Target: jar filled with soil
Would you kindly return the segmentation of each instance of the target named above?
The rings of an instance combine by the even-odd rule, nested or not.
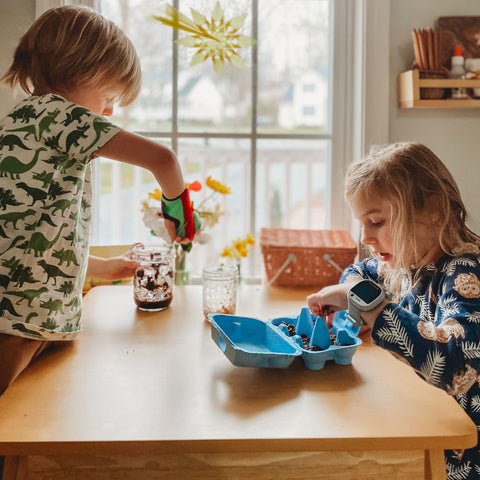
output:
[[[172,301],[175,278],[175,250],[173,246],[169,244],[153,245],[146,245],[139,244],[134,247],[132,254],[132,258],[140,263],[135,273],[133,281],[134,300],[140,310],[145,311],[160,311],[166,309]]]

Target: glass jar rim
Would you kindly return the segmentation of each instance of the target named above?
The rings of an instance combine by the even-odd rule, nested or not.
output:
[[[202,270],[204,278],[223,278],[228,279],[237,277],[238,273],[237,267],[232,265],[215,265],[214,264],[205,266]]]

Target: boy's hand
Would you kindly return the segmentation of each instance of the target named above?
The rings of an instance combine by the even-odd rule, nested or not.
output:
[[[166,225],[172,241],[176,240],[181,242],[188,241],[192,241],[201,224],[199,215],[193,208],[188,189],[185,189],[181,195],[174,199],[167,199],[162,193],[162,212],[165,219],[167,220]],[[173,222],[175,230],[173,232],[172,224],[169,222]]]

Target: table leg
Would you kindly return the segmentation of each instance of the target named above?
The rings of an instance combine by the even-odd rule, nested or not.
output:
[[[27,480],[27,456],[5,456],[4,458],[3,475],[2,480]]]
[[[446,471],[444,451],[440,449],[433,449],[431,450],[425,450],[425,480],[446,480]]]

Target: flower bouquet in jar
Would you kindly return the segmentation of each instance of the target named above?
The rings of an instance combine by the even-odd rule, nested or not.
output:
[[[208,193],[202,201],[196,206],[192,193],[200,192],[204,186],[198,180],[185,185],[190,192],[191,197],[194,202],[194,207],[201,219],[201,226],[192,243],[186,244],[181,244],[175,243],[176,255],[176,283],[185,284],[189,284],[189,275],[186,269],[186,260],[188,252],[190,252],[194,243],[204,244],[209,242],[211,237],[209,230],[218,223],[220,218],[224,213],[218,200],[218,195],[225,195],[231,193],[231,189],[227,186],[209,176],[205,180],[206,189],[208,189]],[[171,241],[164,223],[161,204],[161,198],[162,192],[157,188],[152,192],[148,192],[148,199],[142,201],[143,222],[153,235],[158,237],[167,242]]]

